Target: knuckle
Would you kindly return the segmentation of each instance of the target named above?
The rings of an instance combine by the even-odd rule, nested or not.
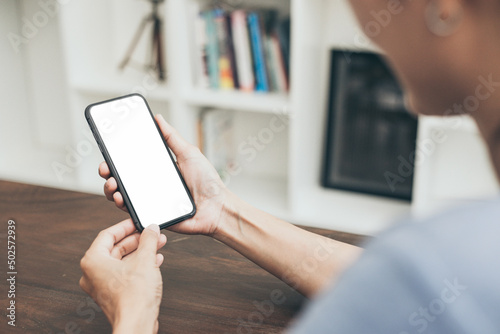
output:
[[[124,257],[123,256],[127,254],[127,247],[126,249],[125,245],[121,244],[118,247],[118,251],[120,255],[120,256]]]
[[[82,270],[82,271],[86,272],[87,271],[89,267],[89,263],[87,262],[89,262],[88,257],[86,254],[80,261],[80,266]]]
[[[79,281],[79,285],[82,290],[86,291],[85,286],[86,288],[85,281],[85,280],[83,276],[82,276]]]

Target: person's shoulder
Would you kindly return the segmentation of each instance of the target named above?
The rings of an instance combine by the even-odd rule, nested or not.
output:
[[[489,200],[462,205],[425,219],[409,219],[383,232],[367,245],[365,255],[367,260],[384,258],[384,264],[419,277],[427,282],[427,289],[438,289],[443,280],[447,279],[451,280],[457,277],[471,286],[477,286],[479,282],[483,282],[481,287],[474,291],[484,297],[487,289],[495,287],[500,277],[500,267],[496,266],[500,245],[498,238],[500,231],[500,198],[494,198]]]
[[[383,244],[387,246],[392,244],[405,245],[408,243],[421,242],[424,238],[426,246],[436,242],[436,246],[443,246],[463,240],[474,242],[479,235],[482,239],[488,235],[496,236],[500,231],[500,197],[496,197],[479,201],[465,203],[459,206],[455,206],[437,214],[424,218],[408,218],[377,235],[375,239],[383,240]]]
[[[498,236],[500,232],[500,198],[484,202],[463,205],[426,219],[405,221],[383,232],[371,240],[357,262],[345,271],[313,304],[303,316],[292,333],[410,333],[418,332],[441,333],[458,332],[451,329],[476,329],[462,332],[497,333],[500,326],[497,313],[500,302],[500,291],[497,287],[500,276],[497,255],[500,251]]]

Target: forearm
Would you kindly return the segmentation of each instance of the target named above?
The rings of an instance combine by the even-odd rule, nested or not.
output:
[[[229,192],[228,204],[225,208],[221,227],[215,238],[231,247],[249,259],[285,282],[306,296],[311,297],[335,277],[342,272],[344,268],[354,261],[360,252],[360,248],[324,237],[304,230],[261,211],[249,205]]]
[[[139,308],[134,305],[129,305],[129,307],[125,307],[118,311],[116,318],[112,323],[113,330],[113,334],[153,333],[157,333],[157,323],[158,311],[155,309],[144,307]]]
[[[152,333],[157,333],[158,329],[158,325],[157,321],[159,313],[159,302],[148,300],[140,290],[133,290],[131,294],[124,298],[120,298],[112,317],[107,315],[108,319],[113,327],[113,334]],[[141,280],[144,284],[148,284],[146,280]]]

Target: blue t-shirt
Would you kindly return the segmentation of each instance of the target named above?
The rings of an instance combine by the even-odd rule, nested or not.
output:
[[[314,300],[291,329],[290,333],[336,333],[371,334],[468,333],[481,334],[500,333],[500,199],[495,199],[448,212],[422,222],[402,223],[384,232],[369,244],[359,260],[340,277],[337,283]]]

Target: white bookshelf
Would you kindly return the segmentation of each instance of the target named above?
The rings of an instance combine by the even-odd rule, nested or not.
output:
[[[410,205],[405,202],[321,188],[319,182],[322,159],[324,123],[327,95],[328,51],[331,47],[360,48],[354,41],[349,44],[352,35],[357,33],[352,15],[344,1],[325,2],[316,0],[242,1],[227,3],[245,8],[270,7],[290,14],[292,23],[291,42],[291,90],[287,95],[217,91],[201,89],[194,84],[193,76],[192,9],[194,5],[202,7],[213,2],[190,0],[166,0],[164,8],[168,83],[146,93],[148,100],[160,107],[164,103],[168,118],[191,143],[196,143],[196,121],[200,110],[208,107],[231,110],[235,115],[236,143],[243,142],[248,135],[257,135],[274,114],[285,119],[286,131],[279,133],[253,161],[245,165],[242,173],[231,178],[228,187],[253,205],[296,223],[371,234],[388,225],[392,219],[409,211]],[[77,39],[67,35],[66,53],[69,58],[78,50],[85,53],[85,63],[81,56],[71,67],[69,81],[75,98],[74,115],[79,119],[85,103],[100,99],[105,95],[124,94],[144,78],[138,73],[126,73],[121,77],[115,68],[138,21],[137,15],[133,15],[123,8],[130,5],[134,10],[140,10],[136,0],[123,1],[103,4],[97,0],[91,6],[78,2],[68,5],[61,29],[71,34],[86,17],[93,17],[93,30],[95,34],[114,25],[113,29],[99,38],[108,40],[98,41],[89,36]],[[81,168],[80,181],[88,185],[86,190],[101,192],[101,182],[88,172],[95,173],[95,165],[101,158],[96,150],[97,157],[86,160],[90,162]],[[105,58],[100,59],[99,46],[105,44],[108,50]],[[93,16],[92,12],[98,9],[114,15]],[[130,23],[122,32],[119,28],[125,17]],[[330,22],[338,22],[349,29],[338,29]],[[335,29],[339,33],[325,34],[329,28]],[[107,23],[104,17],[112,17],[115,21]],[[154,112],[160,111],[152,105]]]
[[[40,136],[31,148],[43,168],[5,169],[1,176],[63,188],[75,189],[102,194],[103,181],[97,176],[97,165],[103,159],[88,133],[88,127],[83,116],[84,108],[90,103],[136,91],[145,95],[154,113],[162,113],[190,143],[197,143],[197,123],[200,111],[206,108],[227,109],[234,113],[236,142],[244,141],[248,135],[254,135],[267,126],[273,117],[279,117],[286,125],[254,160],[245,165],[241,173],[231,178],[228,187],[253,205],[294,223],[372,235],[391,224],[394,220],[411,212],[411,203],[391,199],[323,188],[320,183],[326,116],[330,49],[354,50],[361,49],[376,50],[364,37],[357,25],[346,0],[226,0],[228,4],[245,8],[275,8],[291,15],[291,29],[290,90],[288,94],[270,94],[214,91],[196,87],[193,77],[194,55],[192,16],[194,4],[201,7],[214,2],[206,0],[166,0],[163,6],[167,75],[167,83],[152,85],[151,75],[133,68],[120,72],[117,67],[141,19],[149,10],[149,2],[136,0],[74,0],[60,6],[59,12],[22,53],[22,60],[16,60],[24,65],[25,85],[29,88],[30,106],[36,106],[35,128],[39,128]],[[71,150],[88,144],[94,147],[62,182],[51,173],[50,163],[65,160]],[[419,192],[414,196],[419,207],[429,206],[424,200],[430,188],[429,181],[433,172],[424,169],[417,171],[416,188]],[[7,0],[10,7],[17,8],[16,17],[28,17],[40,9],[36,2]],[[143,59],[145,46],[140,44],[135,59]],[[421,124],[419,136],[424,136],[427,126],[425,122]],[[40,58],[40,54],[51,60],[49,68]],[[9,29],[20,29],[10,23]],[[20,170],[31,177],[22,177]]]
[[[200,89],[193,89],[183,97],[187,104],[198,107],[210,107],[240,111],[246,111],[268,113],[288,114],[290,110],[289,98],[287,94],[265,93],[251,93],[235,91],[216,91]]]

